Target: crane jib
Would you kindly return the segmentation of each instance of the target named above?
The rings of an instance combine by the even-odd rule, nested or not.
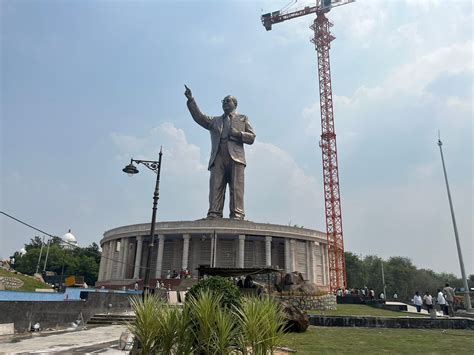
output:
[[[272,25],[278,23],[291,19],[303,16],[320,11],[324,13],[330,11],[331,8],[343,5],[354,2],[356,0],[318,0],[316,6],[307,6],[298,8],[281,10],[265,14],[261,16],[261,21],[267,31],[272,30]]]

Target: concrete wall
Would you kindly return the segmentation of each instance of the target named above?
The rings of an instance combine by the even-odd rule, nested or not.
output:
[[[29,331],[31,325],[39,322],[42,329],[53,328],[67,327],[74,321],[80,318],[81,312],[85,323],[95,314],[107,312],[123,312],[131,309],[128,294],[102,292],[92,293],[88,292],[86,300],[50,301],[0,301],[0,323],[14,323],[15,332],[20,333]]]
[[[435,319],[416,317],[398,317],[394,318],[384,317],[354,316],[326,316],[310,315],[310,324],[317,326],[359,327],[399,328],[435,329],[467,329],[474,330],[474,320],[463,318],[443,318]]]

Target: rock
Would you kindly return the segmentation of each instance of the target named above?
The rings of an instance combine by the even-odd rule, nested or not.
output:
[[[23,286],[24,282],[18,278],[14,277],[0,276],[0,282],[2,282],[5,288],[14,289],[15,289],[19,288]]]
[[[286,331],[293,332],[298,332],[298,333],[306,331],[309,325],[308,315],[303,311],[297,307],[288,303],[284,302],[283,301],[282,306],[286,321],[286,325],[285,327]]]
[[[317,290],[316,285],[307,281],[304,281],[299,287],[297,290],[305,294],[315,294]]]

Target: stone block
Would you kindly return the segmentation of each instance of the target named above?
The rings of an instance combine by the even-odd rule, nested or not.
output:
[[[3,335],[9,335],[14,334],[14,323],[2,323],[4,324],[0,324],[0,336]]]

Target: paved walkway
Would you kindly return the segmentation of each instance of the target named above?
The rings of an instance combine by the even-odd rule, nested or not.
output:
[[[116,350],[118,345],[121,333],[126,330],[126,326],[122,325],[112,325],[110,326],[96,327],[84,330],[77,330],[69,332],[54,333],[49,335],[41,334],[35,334],[30,338],[23,339],[11,338],[0,340],[0,354],[35,353],[43,353],[64,352],[79,351],[83,353],[92,353],[92,352],[125,354],[129,352]]]
[[[429,315],[428,311],[422,308],[420,312],[417,312],[416,307],[412,305],[400,302],[391,301],[387,301],[386,304],[389,305],[406,305],[407,307],[407,311],[405,312],[412,313],[421,314],[425,315]],[[437,317],[443,317],[443,312],[441,311],[437,311]]]

